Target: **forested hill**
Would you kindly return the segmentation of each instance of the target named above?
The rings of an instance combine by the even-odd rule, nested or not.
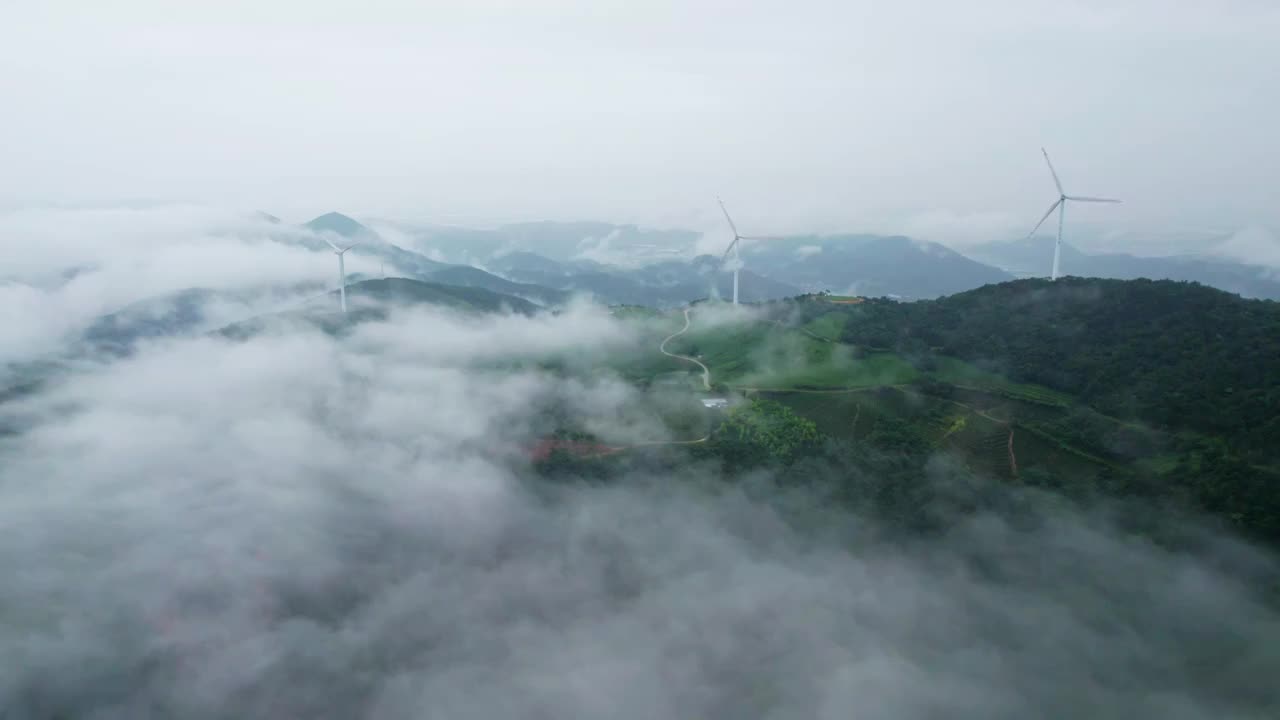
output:
[[[861,346],[891,348],[917,359],[937,354],[959,357],[1021,381],[1035,383],[1066,392],[1111,415],[1141,419],[1169,429],[1188,429],[1230,437],[1244,449],[1280,451],[1280,302],[1247,299],[1191,282],[1088,279],[1069,277],[1052,282],[1040,278],[1001,283],[931,301],[908,303],[878,300],[843,306],[848,314],[841,340]]]

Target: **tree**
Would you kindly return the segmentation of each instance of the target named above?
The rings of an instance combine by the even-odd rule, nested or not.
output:
[[[727,460],[735,464],[754,465],[775,461],[785,463],[792,461],[818,445],[821,438],[815,423],[796,414],[789,408],[777,402],[756,399],[732,409],[716,433],[716,442],[722,449]]]

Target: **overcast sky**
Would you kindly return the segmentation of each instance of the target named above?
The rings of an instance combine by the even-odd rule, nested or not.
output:
[[[0,207],[186,202],[264,209],[297,221],[326,210],[459,222],[541,218],[587,218],[695,227],[713,218],[715,194],[722,194],[752,226],[767,230],[897,230],[925,236],[1024,232],[1054,197],[1038,148],[1047,145],[1070,192],[1119,196],[1126,204],[1075,210],[1081,222],[1124,231],[1224,229],[1280,224],[1280,140],[1280,44],[1280,10],[1270,0],[1086,0],[864,1],[858,0],[547,0],[439,2],[276,0],[198,2],[48,0],[0,10]]]

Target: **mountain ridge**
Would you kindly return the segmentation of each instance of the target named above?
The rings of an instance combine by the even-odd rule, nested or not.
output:
[[[1061,249],[1061,268],[1064,275],[1126,280],[1144,278],[1150,279],[1197,282],[1245,297],[1275,300],[1280,299],[1280,270],[1261,265],[1253,265],[1208,254],[1193,255],[1139,256],[1123,253],[1087,253],[1065,242]],[[969,250],[973,255],[1020,275],[1043,276],[1052,261],[1053,238],[1035,237],[978,246]]]

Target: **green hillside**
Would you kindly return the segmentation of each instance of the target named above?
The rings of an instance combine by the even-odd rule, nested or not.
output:
[[[844,307],[815,302],[788,303],[788,310],[818,318],[836,311],[847,315],[840,339],[847,343],[890,348],[905,355],[959,358],[1019,383],[1031,383],[1074,396],[1108,415],[1143,420],[1162,427],[1231,436],[1240,446],[1255,449],[1280,448],[1280,317],[1280,302],[1249,300],[1197,284],[1166,281],[1063,278],[1057,281],[1025,280],[989,286],[934,301],[904,304],[881,299]]]
[[[670,352],[697,358],[708,366],[716,391],[772,401],[813,422],[822,435],[835,442],[918,458],[944,456],[981,475],[1088,496],[1100,494],[1182,504],[1214,515],[1248,533],[1280,543],[1280,304],[1244,299],[1190,283],[1082,280],[1070,278],[1053,283],[1035,280],[1004,283],[934,301],[903,304],[882,299],[843,304],[819,295],[774,303],[738,322],[713,322],[694,308],[691,329],[667,343]],[[649,381],[701,373],[690,363],[658,354],[656,345],[684,324],[679,314],[643,321],[632,311],[622,317],[646,331],[644,345],[610,363],[628,379],[650,371]]]
[[[1280,303],[1250,300],[1191,283],[1064,278],[1058,281],[1025,280],[990,286],[933,301],[910,303],[876,300],[841,305],[815,295],[773,305],[770,314],[779,322],[811,332],[840,327],[839,342],[854,347],[882,349],[910,364],[919,374],[909,386],[847,395],[787,393],[769,395],[813,420],[830,436],[882,446],[905,434],[932,452],[942,451],[985,473],[1073,491],[1142,496],[1189,503],[1255,535],[1280,542]],[[877,422],[895,432],[877,438]]]

